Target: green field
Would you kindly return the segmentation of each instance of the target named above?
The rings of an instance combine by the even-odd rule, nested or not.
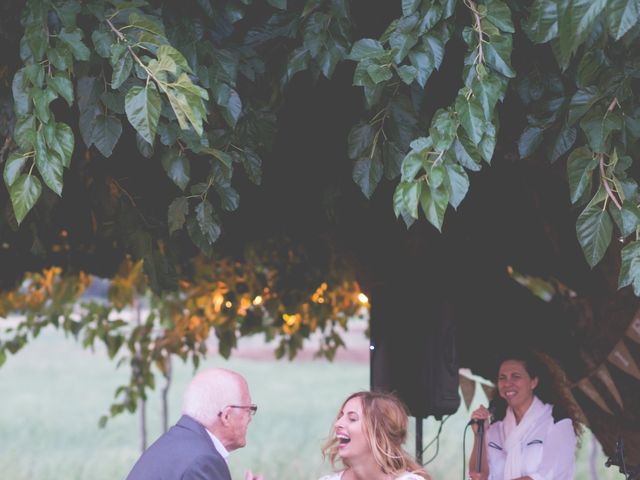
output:
[[[98,419],[107,410],[116,387],[127,378],[126,370],[119,370],[100,352],[93,353],[82,349],[75,342],[54,331],[47,331],[14,357],[10,357],[0,371],[0,476],[7,480],[106,480],[123,479],[139,455],[138,415],[124,414],[109,422],[105,429],[97,428]],[[259,411],[249,428],[248,447],[232,453],[230,461],[233,478],[242,480],[245,468],[264,473],[266,480],[316,479],[330,469],[321,459],[320,446],[328,434],[337,408],[346,394],[368,387],[369,373],[367,364],[350,362],[304,361],[293,363],[287,361],[234,359],[227,361],[213,355],[204,365],[232,368],[244,374],[250,383],[254,401],[259,405]],[[444,424],[438,456],[427,468],[436,480],[462,479],[462,434],[469,414],[463,407]],[[181,392],[193,373],[191,367],[175,364],[175,378],[170,397],[171,424],[179,417]],[[161,425],[159,395],[154,393],[148,405],[148,428],[151,441],[159,435]],[[591,434],[585,434],[579,454],[578,480],[591,480],[587,458],[591,445]],[[603,467],[604,457],[600,451],[597,457],[599,479],[622,479],[622,475]],[[437,430],[437,423],[431,418],[424,425],[425,446]],[[481,389],[477,389],[474,405],[484,400]],[[436,451],[432,448],[425,453],[425,460]],[[414,442],[411,438],[407,448],[413,452]],[[468,434],[467,451],[472,437]]]

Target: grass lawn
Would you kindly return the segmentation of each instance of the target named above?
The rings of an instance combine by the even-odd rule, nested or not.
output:
[[[72,480],[79,479],[108,480],[123,479],[139,455],[138,415],[124,414],[110,421],[104,430],[97,426],[98,418],[107,411],[115,388],[126,380],[126,371],[116,369],[103,353],[86,351],[57,331],[47,331],[16,355],[10,357],[0,371],[0,475],[6,480]],[[305,361],[293,363],[287,361],[235,359],[228,361],[213,355],[204,366],[222,366],[242,372],[249,381],[254,401],[259,405],[259,411],[249,428],[248,447],[232,453],[230,463],[233,479],[242,480],[246,468],[264,473],[266,480],[314,480],[331,469],[321,459],[320,446],[326,438],[339,404],[350,392],[368,388],[369,375],[368,365],[354,362]],[[462,478],[462,433],[469,415],[464,406],[444,424],[437,457],[427,468],[436,480],[454,480]],[[191,367],[176,363],[173,387],[170,396],[170,424],[178,419],[182,391],[193,374]],[[150,442],[159,435],[161,426],[159,395],[154,393],[148,405],[148,427]],[[591,447],[591,435],[587,433],[583,437],[578,459],[578,480],[590,480],[587,458]],[[604,455],[598,450],[598,479],[621,479],[622,475],[603,467]],[[437,430],[437,421],[430,419],[424,423],[424,445],[434,436]],[[474,406],[485,399],[481,389],[477,389]],[[413,437],[406,446],[411,453],[415,449]],[[436,449],[430,448],[424,455],[425,460],[432,456]],[[467,437],[467,455],[472,441],[470,432]]]

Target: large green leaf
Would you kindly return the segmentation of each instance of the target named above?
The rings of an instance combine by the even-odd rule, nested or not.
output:
[[[608,0],[606,7],[606,14],[608,31],[613,36],[614,40],[618,40],[638,22],[640,18],[640,1],[636,0]]]
[[[248,177],[254,184],[259,185],[261,184],[262,176],[262,161],[260,157],[253,150],[249,148],[245,148],[240,158],[245,171]]]
[[[79,28],[64,28],[59,32],[58,37],[61,40],[70,48],[73,55],[77,60],[84,61],[89,60],[90,56],[90,51],[82,41],[83,33]]]
[[[420,198],[420,204],[425,215],[428,221],[440,231],[441,231],[444,218],[449,200],[449,193],[446,187],[436,188],[425,188],[427,187],[421,189]]]
[[[434,115],[429,131],[433,144],[434,150],[441,152],[446,150],[450,147],[456,136],[456,133],[459,125],[458,120],[454,113],[448,110],[440,109]]]
[[[408,97],[404,95],[397,95],[390,102],[387,109],[388,115],[387,119],[385,123],[385,128],[388,138],[395,142],[399,147],[404,148],[417,136],[417,119],[415,110],[413,105]]]
[[[133,68],[133,58],[128,54],[126,53],[119,57],[119,58],[113,67],[113,70],[111,82],[111,88],[115,90],[119,88],[129,77]]]
[[[576,78],[576,83],[578,87],[583,88],[596,84],[599,73],[607,67],[608,60],[605,55],[602,49],[595,49],[587,52],[583,55],[578,66]]]
[[[17,222],[19,225],[35,204],[40,196],[41,192],[41,183],[34,175],[21,175],[13,184],[9,189],[9,193]]]
[[[409,54],[410,61],[416,70],[416,80],[421,87],[424,87],[427,81],[431,75],[435,67],[432,56],[428,52],[417,50],[412,50]]]
[[[355,42],[349,55],[349,59],[356,61],[360,61],[366,58],[379,58],[385,55],[385,51],[382,45],[379,41],[371,39],[362,39]]]
[[[18,117],[16,120],[13,136],[14,140],[19,147],[23,149],[32,148],[35,143],[36,127],[36,120],[34,115],[25,115],[27,116]]]
[[[472,171],[479,171],[481,168],[480,164],[481,162],[481,155],[475,147],[466,136],[456,138],[453,144],[453,148],[448,151],[450,156],[464,167]]]
[[[29,158],[22,153],[18,152],[13,152],[7,159],[5,165],[3,175],[4,180],[7,187],[11,187],[13,185],[20,175],[22,170],[26,163]]]
[[[59,73],[48,79],[48,86],[66,100],[70,107],[73,103],[74,95],[73,90],[73,86],[71,81],[65,74]]]
[[[601,188],[580,215],[577,220],[576,229],[577,236],[588,264],[593,268],[603,257],[612,239],[613,223],[607,211],[602,206],[606,196],[606,192]]]
[[[493,35],[491,41],[485,44],[484,49],[486,64],[499,73],[509,78],[515,78],[515,73],[511,66],[512,41],[510,35]]]
[[[496,126],[491,122],[486,123],[486,131],[478,147],[478,150],[483,160],[489,164],[491,164],[493,157],[497,141],[497,137]]]
[[[366,150],[371,148],[375,133],[375,129],[367,122],[360,122],[350,129],[348,137],[348,157],[351,159],[355,159],[365,154]]]
[[[569,182],[571,203],[577,203],[586,192],[590,192],[592,187],[593,170],[597,167],[597,162],[592,151],[587,147],[580,147],[571,153],[567,161],[567,175]]]
[[[396,187],[393,198],[393,206],[396,217],[402,216],[408,228],[414,222],[417,217],[417,210],[419,199],[419,197],[414,200],[415,197],[414,192],[419,195],[421,182],[399,182]],[[415,217],[413,214],[415,209]]]
[[[190,181],[190,164],[188,159],[179,149],[168,149],[163,155],[161,159],[161,163],[169,178],[182,190],[184,190]]]
[[[422,35],[426,32],[432,30],[437,24],[442,17],[443,11],[442,7],[437,3],[432,3],[426,11],[422,10],[424,13],[420,21],[418,28],[418,34]]]
[[[501,0],[488,0],[486,4],[487,10],[487,18],[497,27],[504,32],[513,33],[515,32],[511,16],[511,11],[507,4]]]
[[[46,185],[57,194],[61,197],[63,188],[63,171],[64,167],[62,158],[54,154],[47,146],[44,131],[40,130],[37,134],[36,138],[35,155],[36,166]]]
[[[219,196],[222,208],[227,211],[235,211],[239,207],[240,197],[238,193],[231,185],[227,183],[221,184],[215,184],[215,189]]]
[[[40,62],[43,58],[48,42],[48,35],[42,23],[37,21],[35,21],[25,27],[25,39],[27,42],[35,61]]]
[[[573,96],[570,103],[569,112],[568,123],[572,125],[590,110],[589,109],[603,96],[596,87],[588,87],[583,89],[579,89]]]
[[[43,66],[38,64],[31,64],[24,67],[24,71],[32,85],[41,89],[43,88],[45,75]]]
[[[417,175],[424,167],[424,154],[413,150],[406,155],[402,161],[401,168],[400,167],[401,175],[401,182],[409,182],[415,180]]]
[[[47,51],[47,55],[48,59],[53,66],[57,69],[63,71],[69,69],[73,64],[73,57],[70,49],[65,43],[59,43],[53,48],[50,47]]]
[[[500,76],[488,75],[472,84],[473,95],[477,98],[483,109],[486,121],[490,122],[493,116],[493,112],[496,104],[501,97],[506,87],[506,83],[502,81]]]
[[[544,129],[534,126],[529,126],[525,128],[518,141],[518,151],[521,158],[525,158],[531,156],[542,141]]]
[[[49,105],[53,100],[57,98],[57,94],[51,89],[47,88],[44,90],[33,88],[31,92],[33,96],[33,100],[34,102],[36,115],[42,123],[48,123],[51,115]]]
[[[420,4],[420,0],[402,0],[402,12],[403,16],[408,16],[414,13]]]
[[[120,119],[111,115],[100,114],[96,117],[92,135],[92,142],[104,157],[111,157],[113,150],[121,135],[122,131],[122,125]]]
[[[187,219],[186,223],[189,236],[193,242],[202,252],[206,257],[211,257],[212,253],[212,246],[207,236],[206,237],[201,228],[195,215],[190,215]]]
[[[558,34],[558,2],[555,0],[535,0],[532,6],[528,17],[523,25],[525,32],[532,41],[536,43],[545,43],[555,38]]]
[[[214,148],[208,148],[203,151],[208,153],[221,162],[225,166],[229,169],[231,169],[233,160],[230,154],[221,150]]]
[[[125,110],[129,121],[136,130],[148,143],[153,144],[155,138],[158,122],[160,116],[161,100],[154,83],[150,83],[145,87],[134,86],[128,92],[125,98]]]
[[[71,160],[75,145],[75,140],[73,132],[69,126],[61,122],[56,122],[55,124],[51,123],[43,126],[43,130],[46,143],[49,149],[57,153],[64,167],[67,168],[70,166]]]
[[[12,92],[14,104],[14,110],[17,115],[25,115],[29,113],[31,108],[30,95],[30,90],[29,81],[24,68],[15,73],[12,83]]]
[[[383,175],[384,170],[380,155],[379,148],[377,148],[373,157],[364,157],[357,160],[354,165],[352,177],[356,184],[359,185],[361,190],[366,197],[370,199]]]
[[[449,193],[449,202],[455,210],[465,197],[468,191],[470,184],[468,176],[465,170],[460,164],[447,162],[446,161],[445,166],[447,174],[445,181],[446,187]]]
[[[128,20],[130,26],[137,29],[141,30],[142,32],[161,37],[165,37],[164,27],[149,16],[140,14],[135,11],[129,15]]]
[[[622,263],[621,263],[618,282],[618,287],[621,288],[632,284],[636,296],[640,296],[640,241],[633,241],[628,244],[622,249],[621,254]]]
[[[228,98],[226,102],[223,106],[222,112],[221,112],[225,120],[231,127],[235,127],[240,116],[242,111],[242,103],[239,95],[235,90],[231,89]]]
[[[159,59],[165,56],[171,58],[175,63],[179,67],[184,71],[188,73],[193,73],[193,72],[186,59],[182,53],[170,45],[165,44],[160,46],[157,51],[156,54]]]
[[[113,42],[113,38],[111,34],[103,30],[94,30],[91,36],[96,51],[101,57],[105,58],[109,58],[111,53],[111,46]]]
[[[195,210],[198,224],[207,241],[211,246],[217,240],[221,232],[220,226],[218,224],[214,219],[212,206],[208,200],[204,200],[199,203]]]
[[[79,128],[83,141],[88,148],[92,141],[92,133],[97,115],[101,114],[101,110],[98,104],[99,102],[100,90],[96,77],[81,77],[77,83],[77,103],[80,115],[79,122]]]
[[[587,137],[591,149],[596,152],[608,152],[609,137],[612,132],[623,128],[622,117],[616,112],[609,112],[591,111],[588,115],[584,117],[580,123],[580,126]]]
[[[565,124],[552,145],[550,155],[550,160],[552,163],[570,150],[576,141],[577,135],[577,128],[569,126]]]
[[[467,89],[463,89],[458,95],[455,104],[455,109],[461,124],[474,144],[479,144],[485,131],[485,118],[483,109],[480,103],[473,95],[469,95]]]
[[[416,32],[409,32],[396,29],[390,36],[389,43],[393,50],[396,52],[393,57],[394,61],[398,64],[401,63],[413,46],[415,46],[418,41],[418,37]]]
[[[604,9],[608,0],[564,0],[565,4],[562,8],[558,7],[559,19],[558,29],[559,37],[559,63],[562,68],[566,68],[570,60],[571,56],[575,51],[584,41],[589,33],[592,26]]]
[[[619,229],[622,238],[626,238],[630,235],[635,233],[640,223],[640,208],[635,203],[625,200],[622,205],[622,209],[618,209],[612,202],[609,205],[609,210]]]
[[[188,213],[188,201],[186,197],[182,196],[174,199],[168,208],[168,219],[169,233],[170,235],[174,232],[181,229],[184,225],[187,213]]]
[[[374,84],[378,84],[390,80],[393,76],[390,66],[386,65],[371,64],[367,68],[367,72],[371,78]]]

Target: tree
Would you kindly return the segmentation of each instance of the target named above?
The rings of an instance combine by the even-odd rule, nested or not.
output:
[[[344,136],[354,182],[379,212],[392,209],[411,231],[397,234],[395,223],[382,237],[391,238],[389,258],[374,258],[367,246],[354,254],[364,284],[391,278],[414,281],[451,286],[437,278],[448,266],[429,270],[434,254],[401,249],[421,238],[438,244],[422,217],[449,241],[468,226],[488,228],[469,219],[473,201],[497,196],[503,209],[519,216],[529,207],[515,187],[509,162],[518,162],[533,175],[530,184],[553,189],[540,209],[551,216],[559,252],[577,239],[583,254],[551,289],[565,317],[568,309],[583,319],[597,311],[618,338],[630,322],[638,301],[625,289],[640,293],[637,234],[640,215],[635,161],[640,135],[640,109],[637,96],[640,65],[637,48],[640,8],[637,0],[537,0],[533,1],[411,0],[386,4],[373,16],[371,2],[328,0],[209,1],[175,2],[35,0],[4,7],[12,20],[20,13],[23,31],[8,29],[7,39],[14,47],[3,71],[5,82],[11,79],[11,92],[4,90],[5,147],[2,151],[6,212],[0,227],[12,258],[24,261],[3,280],[8,286],[34,265],[54,263],[111,276],[125,254],[141,259],[154,291],[173,290],[197,250],[210,256],[214,250],[237,253],[241,249],[225,231],[234,231],[240,199],[251,199],[275,155],[270,154],[284,101],[299,89],[330,84],[337,96],[339,82],[349,81],[345,110],[352,124]],[[562,358],[562,367],[576,380],[596,366],[611,346],[612,338],[598,337],[600,326],[581,339],[581,346],[600,345],[595,352]],[[328,211],[340,203],[343,216],[362,226],[353,213],[360,202],[339,189],[324,191]],[[597,410],[584,409],[610,452],[614,442]],[[546,269],[530,263],[525,273],[547,277],[559,274],[555,265]],[[242,226],[238,229],[263,242],[267,233]],[[624,302],[618,317],[608,318],[614,300]],[[475,258],[472,278],[488,265]],[[354,228],[352,237],[338,237],[338,243],[363,238]],[[635,422],[637,417],[625,408],[621,420]],[[499,291],[482,286],[485,299]],[[291,189],[295,178],[276,185]],[[45,260],[34,261],[33,253],[45,254]],[[536,220],[518,221],[517,225],[533,225]],[[378,228],[387,228],[388,222],[379,218]]]

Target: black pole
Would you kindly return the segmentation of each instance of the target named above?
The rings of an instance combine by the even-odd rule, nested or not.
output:
[[[484,420],[481,420],[477,425],[477,436],[478,446],[476,460],[476,472],[480,473],[481,471],[482,459],[482,455],[484,439]]]
[[[415,437],[416,441],[416,460],[418,464],[422,466],[422,448],[423,426],[423,417],[416,417],[416,433]]]

